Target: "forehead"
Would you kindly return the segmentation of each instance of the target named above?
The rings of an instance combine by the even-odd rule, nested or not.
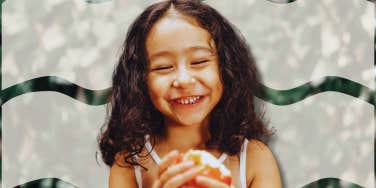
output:
[[[154,24],[149,33],[147,37],[146,44],[146,49],[148,54],[148,58],[159,52],[166,52],[174,54],[182,53],[186,52],[190,50],[198,50],[207,49],[211,51],[215,51],[215,46],[210,33],[201,27],[199,25],[194,19],[189,17],[178,15],[167,15],[162,18]]]

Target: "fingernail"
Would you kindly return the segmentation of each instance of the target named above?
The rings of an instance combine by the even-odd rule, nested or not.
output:
[[[171,154],[176,155],[179,153],[177,150],[173,150],[172,149]]]
[[[201,176],[196,176],[195,180],[200,182],[201,181],[203,180],[203,177]]]
[[[188,161],[188,163],[187,161],[185,165],[188,167],[194,166],[196,164],[192,161]]]
[[[202,166],[197,166],[199,167],[195,167],[195,172],[198,173],[204,169],[206,167]]]

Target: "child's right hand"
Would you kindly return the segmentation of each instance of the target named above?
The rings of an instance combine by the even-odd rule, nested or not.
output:
[[[176,163],[179,158],[179,153],[175,150],[170,152],[162,158],[159,168],[159,175],[158,179],[154,182],[152,188],[177,188],[182,186],[189,181],[194,179],[202,169],[202,167],[194,167],[194,163],[191,161],[176,164]]]

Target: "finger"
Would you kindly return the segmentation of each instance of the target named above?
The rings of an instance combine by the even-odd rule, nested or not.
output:
[[[159,173],[161,173],[166,170],[166,168],[175,162],[179,155],[179,152],[176,150],[174,150],[170,152],[163,157],[159,166]]]
[[[198,176],[195,178],[195,182],[199,185],[204,186],[202,187],[219,188],[229,188],[231,187],[226,184],[221,182],[214,179],[203,176]]]
[[[189,181],[194,179],[198,174],[199,172],[203,170],[203,167],[195,167],[193,168],[188,170],[173,177],[166,181],[164,185],[163,184],[163,188],[175,188],[181,186]]]
[[[161,187],[161,183],[160,180],[157,180],[153,183],[152,188],[160,188]]]
[[[180,163],[182,164],[173,165],[169,167],[161,174],[160,179],[160,180],[162,184],[169,179],[174,176],[178,174],[182,173],[188,169],[194,166],[195,163],[192,161],[187,161],[189,162]]]
[[[178,187],[180,188],[198,188],[196,186],[184,185],[182,186]]]

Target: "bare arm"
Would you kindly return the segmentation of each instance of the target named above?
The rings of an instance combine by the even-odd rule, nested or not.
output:
[[[268,147],[264,144],[255,140],[249,142],[247,150],[247,182],[249,188],[262,188],[267,187],[280,188],[282,187],[280,174],[277,163],[272,153]]]
[[[110,170],[109,181],[109,188],[137,188],[136,178],[135,177],[134,172],[134,168],[132,167],[122,167],[123,165],[124,164],[120,162],[118,165],[115,161]]]

